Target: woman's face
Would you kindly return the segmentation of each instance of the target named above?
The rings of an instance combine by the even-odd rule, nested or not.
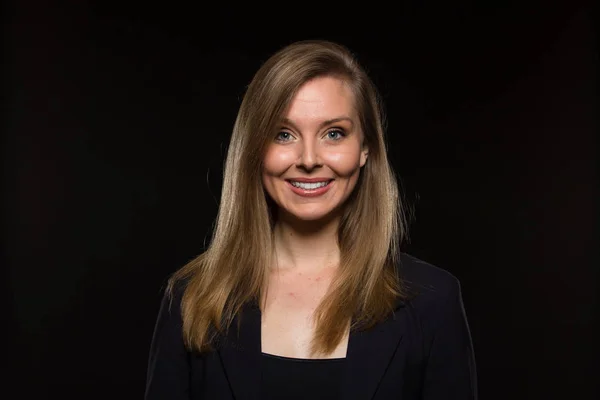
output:
[[[367,149],[362,147],[363,135],[354,105],[354,97],[351,90],[342,80],[331,77],[320,77],[309,81],[299,89],[267,150],[264,160],[262,177],[264,188],[278,206],[280,216],[294,217],[301,220],[318,220],[329,216],[338,211],[356,186],[361,167],[366,163]]]

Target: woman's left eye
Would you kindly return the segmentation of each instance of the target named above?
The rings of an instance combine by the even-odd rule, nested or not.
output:
[[[337,129],[333,129],[333,130],[328,131],[327,136],[329,139],[338,140],[345,136],[345,133],[342,131]]]

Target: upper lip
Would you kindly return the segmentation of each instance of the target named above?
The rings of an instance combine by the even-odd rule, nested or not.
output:
[[[288,181],[292,181],[299,182],[309,183],[324,182],[334,180],[331,178],[289,178]]]

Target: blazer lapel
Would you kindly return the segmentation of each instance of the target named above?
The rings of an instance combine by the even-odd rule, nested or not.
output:
[[[350,333],[346,361],[346,372],[342,399],[365,400],[372,399],[380,381],[396,350],[404,335],[405,325],[395,312],[390,318],[368,330],[360,331],[354,331]]]
[[[218,352],[220,356],[235,399],[240,400],[255,400],[259,398],[259,393],[261,374],[261,346],[260,331],[261,317],[259,307],[254,304],[248,304],[243,310],[240,316],[233,321],[226,337],[222,338],[218,346]],[[238,320],[241,316],[241,324],[238,332]]]

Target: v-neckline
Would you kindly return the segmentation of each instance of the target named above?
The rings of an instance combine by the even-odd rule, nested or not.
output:
[[[395,313],[386,320],[370,329],[362,331],[350,331],[344,365],[343,392],[343,399],[370,399],[375,392],[378,384],[404,335],[406,313]],[[261,336],[261,312],[256,302],[247,304],[236,318],[220,346],[218,351],[236,399],[241,400],[258,400],[260,396],[260,385],[264,359],[262,355]],[[400,314],[404,318],[397,318]]]

